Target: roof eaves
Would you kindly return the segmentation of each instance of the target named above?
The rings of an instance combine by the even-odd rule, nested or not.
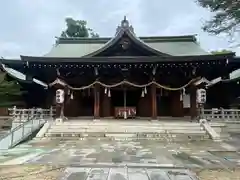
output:
[[[5,72],[10,76],[17,79],[18,80],[22,82],[29,83],[29,81],[27,81],[27,76],[21,72],[16,70],[12,68],[7,67],[5,64],[1,64],[2,67]],[[48,85],[45,83],[35,78],[33,78],[33,82],[44,87],[44,88],[48,88]]]
[[[132,56],[128,57],[124,56],[123,57],[119,56],[113,57],[84,57],[78,58],[48,57],[41,57],[21,56],[24,62],[42,63],[40,62],[47,63],[136,63],[134,62],[143,63],[150,63],[155,62],[153,63],[164,62],[187,62],[196,61],[194,62],[203,61],[217,61],[215,60],[223,61],[227,61],[227,59],[232,60],[232,54],[228,54],[224,55],[209,55],[189,56],[138,56]]]

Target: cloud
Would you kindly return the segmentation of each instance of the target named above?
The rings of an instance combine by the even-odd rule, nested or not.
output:
[[[48,52],[51,48],[55,41],[54,37],[60,35],[65,26],[64,18],[70,17],[87,20],[89,26],[102,36],[113,36],[117,26],[125,14],[133,26],[137,35],[144,36],[156,35],[158,36],[171,35],[198,34],[198,38],[203,48],[207,50],[215,50],[229,48],[231,45],[226,37],[222,37],[210,36],[206,33],[202,32],[201,27],[203,22],[209,18],[211,14],[205,9],[200,8],[193,0],[183,0],[179,1],[173,0],[153,0],[149,1],[143,0],[123,0],[117,1],[103,0],[99,1],[93,0],[84,1],[74,0],[69,1],[67,0],[10,0],[1,2],[1,13],[0,20],[2,23],[0,37],[0,56],[19,58],[19,55],[42,55]],[[240,48],[231,48],[238,51],[240,56]]]

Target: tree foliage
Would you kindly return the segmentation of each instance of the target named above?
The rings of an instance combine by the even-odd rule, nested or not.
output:
[[[223,49],[225,50],[217,51],[211,51],[211,54],[215,54],[215,55],[219,54],[223,54],[234,53],[234,52],[229,50]]]
[[[231,35],[233,35],[236,33],[240,34],[240,1],[238,0],[197,0],[197,1],[202,7],[207,8],[212,12],[215,14],[212,18],[211,20],[207,21],[203,27],[203,30],[209,33],[217,35],[218,34],[223,33],[227,33]]]
[[[71,18],[66,18],[66,24],[67,28],[66,30],[62,32],[61,37],[83,37],[90,38],[88,37],[97,38],[100,36],[91,29],[87,27],[87,22],[83,20],[75,20]]]
[[[5,78],[0,81],[0,107],[9,107],[14,105],[18,105],[22,103],[23,102],[22,97],[23,93],[21,85],[16,82],[15,80],[11,81],[7,80],[5,74]],[[1,72],[1,76],[3,75]]]

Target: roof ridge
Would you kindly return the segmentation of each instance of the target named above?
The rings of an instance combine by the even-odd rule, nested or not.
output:
[[[183,35],[181,36],[135,36],[137,37],[141,40],[145,42],[173,42],[186,41],[195,42],[197,41],[196,36],[197,35]],[[57,39],[57,44],[72,43],[106,43],[112,39],[115,37],[103,37],[95,38],[77,37],[69,38],[71,37],[64,38],[60,37],[58,38]]]

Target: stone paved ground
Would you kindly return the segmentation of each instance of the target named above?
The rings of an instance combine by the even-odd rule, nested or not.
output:
[[[16,165],[14,166],[6,166],[0,168],[0,180],[197,180],[199,177],[199,180],[240,180],[240,170],[238,169],[231,171],[223,169],[209,170],[205,169],[200,171],[198,170],[194,170],[190,171],[185,169],[170,169],[148,168],[128,168],[124,167],[108,168],[87,168],[59,167],[43,165]]]
[[[173,180],[173,175],[177,175],[176,180],[187,179],[191,175],[191,171],[187,171],[184,169],[189,169],[193,171],[197,169],[202,169],[201,173],[196,171],[197,175],[203,180],[207,180],[211,177],[217,180],[239,179],[240,174],[238,169],[232,172],[231,169],[238,168],[240,160],[240,156],[238,152],[234,151],[234,148],[225,143],[208,141],[181,143],[176,143],[146,140],[140,140],[132,141],[128,140],[122,141],[96,140],[74,140],[70,141],[52,140],[33,140],[7,151],[0,151],[0,163],[2,166],[11,165],[4,168],[0,168],[0,177],[6,177],[11,176],[10,179],[38,179],[50,177],[53,179],[71,180],[88,178],[101,180],[106,178],[114,180],[137,179],[163,180],[169,177]],[[221,173],[215,170],[209,171],[213,168],[221,169]],[[25,172],[34,171],[32,175]],[[40,177],[38,171],[43,171]],[[175,170],[182,167],[184,170]],[[60,166],[63,168],[55,168],[55,166]],[[15,164],[22,164],[24,165],[18,166]],[[18,174],[19,177],[12,178]]]
[[[226,147],[224,143],[215,143],[211,141],[184,143],[173,143],[147,140],[131,141],[121,141],[87,140],[77,141],[55,141],[50,143],[46,141],[38,142],[32,142],[27,145],[32,148],[41,147],[44,151],[35,157],[28,160],[27,163],[41,163],[71,165],[105,163],[110,164],[114,164],[118,163],[130,165],[149,165],[156,166],[154,165],[181,167],[216,167],[229,166],[233,167],[238,165],[238,159],[240,159],[240,155],[235,152],[226,152]]]

